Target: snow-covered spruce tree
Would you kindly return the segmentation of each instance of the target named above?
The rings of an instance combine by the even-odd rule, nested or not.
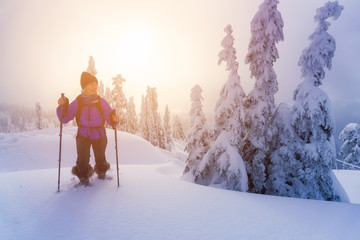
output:
[[[343,161],[349,164],[344,164],[344,169],[355,170],[360,169],[360,125],[355,123],[350,123],[342,130],[339,136],[339,139],[341,139],[343,143],[339,150],[338,155],[339,158]],[[359,168],[357,168],[353,166],[357,166]],[[352,165],[347,165],[350,164]]]
[[[148,141],[149,139],[149,130],[147,122],[148,109],[147,104],[145,101],[145,99],[144,95],[142,95],[141,110],[140,114],[139,127],[140,132],[143,138]]]
[[[311,42],[309,46],[303,51],[298,64],[301,68],[303,81],[299,84],[294,93],[293,125],[297,135],[301,140],[302,149],[300,158],[302,165],[299,175],[304,187],[299,192],[301,198],[328,200],[337,200],[338,198],[333,188],[333,182],[331,178],[331,166],[336,157],[334,137],[334,129],[335,125],[330,105],[330,101],[327,95],[323,90],[319,88],[325,76],[324,67],[331,69],[331,63],[336,47],[335,40],[327,31],[330,23],[324,20],[332,16],[335,21],[340,15],[343,8],[337,2],[328,2],[322,7],[317,10],[314,20],[319,23],[314,33],[309,37]]]
[[[106,87],[105,93],[104,97],[107,102],[112,106],[113,105],[112,100],[112,96],[110,95],[112,95],[111,91],[109,87]]]
[[[299,169],[301,169],[300,152],[302,142],[296,134],[292,122],[292,113],[293,115],[292,107],[285,103],[281,103],[276,109],[271,126],[271,130],[273,135],[272,139],[273,139],[272,149],[274,149],[270,156],[270,163],[268,167],[268,178],[266,182],[266,194],[291,197],[299,197],[299,189],[303,189],[303,184],[300,180],[299,175]]]
[[[194,168],[193,173],[195,178],[195,182],[205,185],[218,185],[227,189],[242,191],[248,191],[248,179],[244,162],[239,152],[243,148],[242,138],[244,137],[243,104],[243,99],[245,95],[240,82],[240,78],[237,73],[238,67],[238,63],[236,60],[236,51],[233,46],[234,40],[232,33],[232,29],[229,24],[224,30],[226,35],[221,44],[224,48],[219,54],[219,64],[224,61],[228,64],[226,69],[230,71],[228,79],[221,90],[219,99],[217,102],[215,110],[215,120],[214,141],[198,165]]]
[[[98,89],[98,95],[103,98],[105,98],[105,96],[104,85],[102,81],[100,81]]]
[[[95,62],[93,57],[91,56],[89,56],[89,58],[87,72],[95,76],[97,75],[97,71],[95,67]],[[105,94],[104,93],[104,85],[102,81],[101,80],[99,81],[99,85],[98,92],[99,96],[104,98]]]
[[[195,85],[191,90],[190,98],[192,103],[191,105],[191,109],[189,113],[191,126],[187,134],[187,140],[185,150],[188,154],[188,157],[186,161],[186,166],[184,172],[184,174],[190,171],[191,169],[196,168],[203,157],[209,149],[210,141],[210,137],[208,128],[206,123],[206,119],[204,114],[202,108],[203,107],[201,103],[202,98],[201,94],[203,90],[199,85]]]
[[[91,55],[89,58],[87,72],[95,76],[96,76],[97,72],[97,70],[95,68],[95,62],[93,57]]]
[[[123,82],[127,82],[126,81],[119,73],[116,77],[112,78],[113,79],[112,102],[112,107],[116,110],[117,114],[120,118],[119,130],[120,129],[122,131],[126,131],[126,113],[125,113],[127,106],[127,100],[123,91],[123,85],[122,87]]]
[[[130,97],[128,103],[127,102],[126,116],[126,120],[127,132],[134,134],[136,133],[138,129],[137,116],[135,108],[135,104],[133,98],[134,97]]]
[[[165,140],[165,149],[169,151],[171,151],[171,147],[173,143],[172,134],[171,134],[170,117],[170,113],[168,107],[168,105],[166,105],[164,118],[164,122]]]
[[[249,178],[249,189],[251,192],[260,193],[264,192],[265,188],[264,184],[266,180],[266,169],[268,165],[268,159],[271,152],[269,148],[269,144],[272,140],[272,134],[268,129],[275,110],[274,95],[278,90],[278,86],[276,74],[273,68],[273,64],[279,56],[277,49],[275,45],[284,39],[283,32],[283,21],[280,13],[277,9],[278,0],[265,0],[259,7],[258,11],[251,22],[251,37],[245,62],[250,65],[251,77],[255,77],[255,85],[253,90],[249,93],[244,102],[245,112],[245,125],[248,131],[244,144],[243,153],[243,157],[245,161]]]
[[[234,129],[233,122],[237,113],[239,116],[238,122],[239,126],[234,128],[239,129],[238,136],[239,134],[239,139],[245,136],[244,118],[243,99],[245,98],[245,94],[243,89],[241,85],[240,78],[237,72],[239,65],[236,58],[236,51],[234,47],[233,48],[234,40],[232,33],[233,31],[231,25],[229,25],[223,30],[227,33],[221,44],[224,49],[220,51],[218,55],[219,59],[218,64],[220,65],[223,61],[227,64],[226,70],[230,71],[228,79],[222,88],[220,94],[220,96],[216,104],[215,111],[214,141],[217,137],[223,130],[228,131],[233,131]],[[235,145],[240,145],[240,142],[236,142]]]
[[[41,107],[39,102],[37,102],[35,107],[36,115],[36,128],[38,129],[42,129],[42,120]]]
[[[140,128],[143,138],[148,141],[153,145],[158,146],[163,149],[165,149],[165,132],[161,122],[160,114],[158,112],[158,105],[156,89],[148,86],[147,89],[147,93],[142,102],[141,111]]]
[[[178,139],[184,140],[186,139],[185,136],[181,121],[180,117],[177,115],[175,115],[173,120],[172,133],[173,138]]]

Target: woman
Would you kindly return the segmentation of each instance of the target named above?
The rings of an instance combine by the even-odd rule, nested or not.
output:
[[[115,126],[119,122],[119,118],[111,108],[105,99],[101,98],[97,95],[98,81],[95,76],[87,72],[83,72],[81,75],[81,80],[82,94],[77,97],[69,106],[69,100],[65,97],[58,98],[58,103],[57,114],[60,121],[63,115],[62,122],[65,124],[72,120],[76,117],[76,121],[78,125],[78,130],[76,138],[77,156],[76,166],[72,167],[72,173],[78,177],[81,185],[89,186],[89,179],[95,171],[97,174],[99,179],[105,179],[106,171],[110,168],[110,164],[106,160],[105,153],[107,142],[107,138],[104,125],[106,120],[111,126]],[[92,146],[95,158],[95,165],[94,170],[90,164],[90,147]]]

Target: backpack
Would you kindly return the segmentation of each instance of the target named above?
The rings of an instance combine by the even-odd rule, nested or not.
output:
[[[80,125],[80,118],[84,105],[81,93],[80,95],[78,95],[76,99],[78,103],[78,111],[76,117],[76,122],[79,127]],[[95,103],[89,104],[85,104],[91,107],[95,105],[95,106],[99,112],[102,117],[103,113],[103,109],[101,107],[100,100],[100,96],[97,96],[97,101]],[[105,120],[104,119],[103,126],[105,122]]]

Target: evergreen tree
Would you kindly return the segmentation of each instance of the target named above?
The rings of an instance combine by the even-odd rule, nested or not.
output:
[[[112,91],[112,107],[117,110],[116,111],[120,119],[119,129],[122,131],[126,131],[126,116],[127,100],[124,93],[123,92],[123,85],[122,87],[123,82],[127,82],[126,81],[119,73],[116,77],[112,78],[113,79],[113,83],[112,83],[114,87]]]
[[[268,178],[266,184],[267,187],[266,194],[291,197],[300,197],[299,189],[300,191],[304,186],[299,177],[299,171],[301,168],[300,154],[301,145],[301,141],[295,132],[292,122],[292,107],[285,103],[281,103],[277,108],[271,125],[271,129],[273,136],[273,140],[272,147],[274,150],[270,156],[271,162],[268,168]]]
[[[127,119],[126,120],[127,132],[134,134],[136,133],[138,129],[137,116],[135,108],[135,104],[133,98],[134,97],[130,97],[127,106],[127,111],[126,109],[127,116],[126,114]]]
[[[189,111],[191,126],[187,135],[187,142],[185,147],[185,151],[188,152],[188,157],[186,161],[186,166],[184,172],[184,174],[190,171],[191,169],[196,168],[203,157],[209,149],[210,136],[208,128],[206,124],[206,119],[204,114],[202,108],[201,100],[203,99],[201,95],[202,89],[199,85],[195,85],[191,90],[190,96],[192,103],[190,113]]]
[[[236,58],[236,51],[234,47],[233,48],[234,40],[232,33],[233,31],[231,25],[229,25],[223,30],[227,33],[221,44],[224,48],[218,55],[219,59],[218,64],[220,65],[222,61],[226,62],[227,66],[226,70],[230,71],[227,81],[221,89],[220,96],[216,104],[215,111],[215,117],[214,138],[215,140],[222,130],[233,131],[234,127],[233,124],[240,124],[240,126],[235,128],[240,130],[238,134],[241,139],[245,136],[245,130],[243,116],[244,116],[243,101],[245,94],[243,89],[241,85],[240,78],[237,72],[239,65]],[[239,117],[239,121],[235,121],[235,118],[238,113]],[[236,145],[240,145],[240,142],[237,142]]]
[[[344,169],[346,169],[355,170],[360,169],[360,125],[355,123],[350,123],[342,130],[340,134],[339,139],[341,139],[343,143],[339,150],[338,154],[339,158],[343,160],[344,162],[348,164],[344,164]],[[358,166],[358,168],[351,166],[352,165]]]
[[[87,72],[95,76],[97,75],[97,70],[95,68],[95,62],[93,57],[91,55],[89,58]],[[102,81],[100,80],[99,84],[98,93],[99,96],[104,98],[105,94],[104,93],[104,85]]]
[[[103,98],[105,98],[104,85],[102,81],[100,81],[98,89],[98,95]]]
[[[158,105],[156,89],[148,86],[147,89],[147,96],[143,97],[141,109],[141,114],[140,127],[142,134],[143,138],[148,141],[153,145],[158,146],[163,149],[165,149],[165,132],[163,127],[161,123],[161,118],[158,112]]]
[[[147,122],[148,109],[147,104],[145,100],[145,98],[143,94],[142,96],[141,108],[140,117],[139,128],[143,138],[148,141],[149,139],[149,130]]]
[[[104,97],[105,99],[111,106],[115,104],[112,103],[112,93],[109,87],[106,87],[106,89]]]
[[[96,76],[97,72],[95,68],[95,62],[93,57],[91,55],[89,58],[87,72],[95,76]]]
[[[177,115],[174,116],[172,131],[174,133],[172,134],[173,138],[178,139],[184,140],[186,139],[184,133],[183,127],[182,126],[180,117]]]
[[[170,118],[170,113],[168,107],[168,105],[166,105],[164,118],[164,122],[165,140],[165,149],[169,151],[171,151],[171,147],[173,143],[172,134],[171,135]]]
[[[37,102],[35,107],[36,113],[36,128],[38,129],[42,129],[42,120],[41,111],[41,107],[39,102]]]
[[[244,103],[245,109],[245,125],[248,130],[243,151],[243,156],[246,163],[249,179],[250,192],[260,193],[264,191],[264,185],[266,178],[266,168],[268,164],[267,156],[271,153],[271,149],[267,148],[272,140],[271,132],[268,130],[270,122],[275,110],[274,94],[279,90],[275,72],[273,68],[273,64],[279,56],[277,49],[275,45],[284,39],[283,32],[283,21],[280,13],[277,9],[278,0],[264,0],[251,22],[251,38],[245,62],[250,65],[251,77],[255,77],[255,87],[248,95]]]
[[[299,63],[301,69],[303,81],[298,86],[294,93],[293,125],[296,133],[301,141],[300,155],[302,166],[300,172],[300,179],[304,185],[304,188],[299,190],[301,198],[305,198],[327,200],[337,200],[338,196],[334,193],[333,184],[331,177],[331,166],[336,157],[334,137],[334,121],[330,105],[330,101],[326,93],[319,88],[325,76],[324,67],[331,69],[331,63],[335,50],[335,40],[327,31],[330,23],[324,20],[332,16],[335,21],[340,15],[343,8],[337,2],[327,2],[324,7],[319,8],[314,18],[318,25],[314,32],[309,38],[311,42],[309,46],[302,52]]]
[[[232,33],[232,29],[229,24],[224,30],[226,35],[222,42],[223,49],[219,54],[219,65],[223,61],[227,63],[227,68],[230,72],[229,76],[220,93],[220,97],[216,104],[215,115],[215,126],[214,135],[215,139],[213,143],[198,165],[194,170],[195,182],[206,185],[219,185],[228,189],[243,191],[248,191],[248,180],[245,165],[240,153],[243,146],[242,141],[245,132],[243,116],[244,116],[243,105],[243,99],[245,95],[240,82],[240,78],[237,73],[238,69],[238,63],[236,60],[236,51],[233,46],[234,40]]]

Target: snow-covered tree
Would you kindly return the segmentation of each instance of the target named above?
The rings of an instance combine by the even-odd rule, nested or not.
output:
[[[143,138],[145,139],[155,146],[159,146],[160,148],[165,149],[165,131],[161,123],[161,118],[158,112],[158,105],[156,89],[147,87],[147,92],[146,96],[142,100],[141,112],[140,123],[140,128]]]
[[[169,151],[171,151],[171,147],[173,143],[172,135],[171,131],[170,120],[170,113],[168,107],[168,105],[166,105],[164,118],[164,122],[165,140],[165,149]]]
[[[113,82],[112,99],[111,103],[113,108],[117,110],[116,111],[120,119],[119,129],[122,131],[126,131],[126,116],[127,100],[123,91],[123,85],[122,87],[123,82],[127,82],[126,81],[119,73],[116,77],[112,78]]]
[[[228,64],[226,69],[230,71],[228,79],[221,90],[219,99],[217,102],[215,110],[215,125],[214,136],[215,138],[213,143],[198,165],[194,168],[193,173],[195,177],[195,182],[206,185],[219,185],[228,189],[243,191],[248,191],[248,179],[244,162],[240,153],[243,146],[242,139],[245,135],[244,120],[243,99],[245,95],[240,82],[240,78],[238,74],[238,63],[236,59],[236,49],[233,47],[234,41],[232,34],[232,29],[229,24],[224,30],[226,35],[221,44],[224,48],[219,54],[219,64],[224,61]]]
[[[35,108],[29,108],[22,106],[14,105],[10,104],[0,103],[0,133],[13,133],[27,131],[31,130],[38,129],[39,125],[42,129],[49,127],[59,126],[59,120],[54,112],[55,111],[45,111],[40,107],[40,103],[35,104]],[[40,110],[37,113],[37,109]]]
[[[187,142],[184,150],[188,153],[188,157],[186,161],[186,166],[184,172],[184,174],[190,171],[191,169],[196,168],[203,157],[209,149],[210,141],[210,136],[208,127],[206,123],[206,119],[204,114],[202,108],[203,107],[201,102],[202,98],[201,94],[203,90],[199,85],[195,85],[191,90],[190,98],[192,102],[191,109],[189,113],[190,117],[191,126],[187,134]]]
[[[138,128],[137,117],[134,100],[133,101],[133,97],[130,97],[129,100],[128,104],[127,102],[126,116],[126,120],[127,132],[134,134],[137,132]]]
[[[95,68],[95,62],[93,57],[91,55],[89,58],[87,72],[95,76],[96,76],[97,72]]]
[[[339,136],[339,139],[341,139],[343,143],[339,150],[338,154],[339,158],[343,160],[343,161],[348,164],[344,164],[344,169],[346,169],[355,170],[360,169],[360,125],[355,123],[350,123],[342,130]],[[359,168],[357,168],[353,166],[357,166]]]
[[[243,153],[243,157],[246,163],[249,179],[250,192],[260,193],[264,191],[264,185],[266,178],[266,168],[268,164],[267,159],[272,150],[268,149],[269,144],[272,140],[272,134],[268,129],[275,110],[274,94],[278,91],[278,86],[276,74],[273,68],[273,64],[279,56],[276,44],[284,39],[283,30],[283,21],[280,13],[277,9],[278,0],[264,0],[251,22],[251,37],[245,62],[250,65],[251,77],[255,77],[255,87],[248,95],[244,103],[245,109],[245,124],[249,134],[246,135]]]
[[[236,115],[238,114],[240,118],[238,119],[239,121],[235,123],[241,125],[236,128],[240,129],[239,136],[241,138],[243,138],[245,134],[244,119],[243,120],[244,115],[243,102],[245,95],[244,91],[241,85],[240,78],[237,72],[239,65],[236,58],[236,51],[234,47],[233,48],[234,40],[232,33],[233,31],[231,25],[227,25],[225,29],[226,35],[221,44],[223,48],[218,55],[219,59],[218,63],[219,65],[224,61],[227,65],[226,70],[230,71],[228,79],[222,88],[220,94],[220,96],[216,104],[215,111],[215,116],[214,139],[224,130],[229,131],[233,131],[234,126],[233,126]],[[240,144],[239,142],[234,144]]]
[[[147,104],[145,100],[144,94],[143,96],[142,94],[141,109],[140,115],[139,128],[140,132],[142,136],[145,140],[149,140],[149,130],[147,122],[148,109]]]
[[[91,56],[89,56],[87,72],[95,76],[97,75],[97,71],[95,67],[95,62],[93,57]],[[101,80],[99,81],[98,94],[99,96],[104,98],[105,94],[104,93],[104,85],[102,81]]]
[[[303,184],[300,179],[299,175],[299,171],[301,168],[300,154],[301,145],[301,141],[295,132],[292,122],[292,113],[293,115],[292,107],[285,103],[281,103],[277,108],[273,118],[273,121],[271,125],[271,129],[273,136],[273,141],[271,145],[274,150],[271,154],[270,158],[271,162],[268,168],[268,178],[266,184],[266,194],[291,197],[299,197],[299,190],[303,188]]]
[[[98,95],[103,98],[105,97],[104,85],[102,81],[100,81],[98,89]]]
[[[42,120],[41,107],[39,102],[37,102],[35,107],[36,115],[36,128],[38,129],[42,129]]]
[[[173,119],[172,134],[173,138],[178,139],[184,140],[186,139],[185,136],[181,121],[180,117],[177,115],[175,115]]]
[[[331,16],[335,20],[339,17],[343,8],[336,2],[328,2],[322,7],[317,10],[314,20],[319,23],[314,33],[309,37],[311,44],[303,51],[298,64],[300,65],[303,81],[299,84],[294,93],[293,125],[295,129],[295,132],[301,141],[302,149],[300,150],[302,167],[300,171],[300,180],[304,183],[304,188],[299,191],[301,198],[306,198],[328,200],[335,200],[338,198],[332,186],[333,182],[331,178],[331,166],[336,157],[334,135],[334,130],[335,126],[329,99],[327,95],[323,90],[319,88],[325,76],[324,67],[331,69],[331,63],[335,50],[335,40],[327,31],[330,23],[325,20]]]
[[[106,87],[106,89],[104,97],[107,102],[112,106],[113,105],[112,100],[112,95],[111,91],[109,87]]]

